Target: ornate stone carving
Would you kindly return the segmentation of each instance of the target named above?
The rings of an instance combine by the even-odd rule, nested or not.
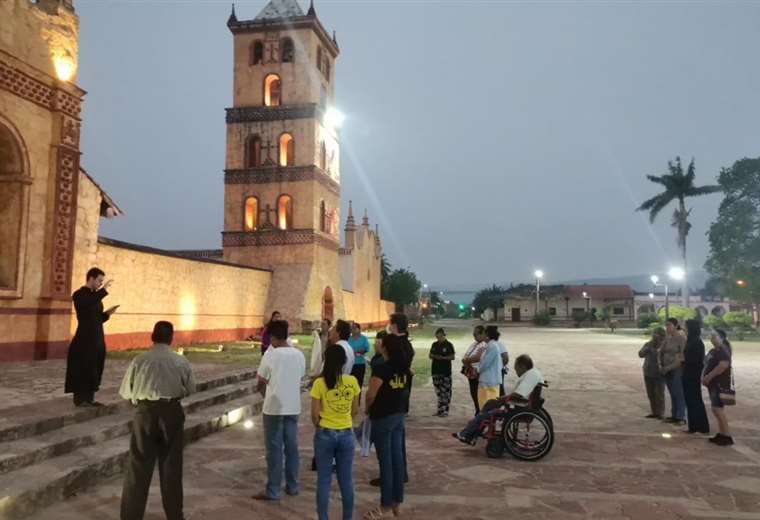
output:
[[[340,195],[340,185],[322,170],[316,166],[312,166],[278,167],[266,167],[243,169],[233,169],[225,170],[225,184],[259,184],[289,182],[307,181],[316,180],[332,193],[338,196]]]
[[[337,251],[339,246],[336,240],[326,236],[317,233],[313,230],[305,229],[300,229],[296,230],[268,230],[241,232],[223,232],[223,247],[232,247],[268,246],[289,245],[296,245],[316,243],[320,245]]]
[[[289,105],[268,107],[264,106],[240,107],[226,108],[226,123],[232,123],[259,122],[264,121],[277,121],[298,119],[321,118],[322,116],[317,104],[307,104],[303,105]]]
[[[61,135],[61,144],[63,144],[78,149],[79,145],[80,129],[81,125],[79,121],[77,121],[70,117],[64,115],[62,116]]]
[[[53,227],[53,258],[51,288],[51,297],[58,299],[68,299],[70,295],[71,267],[76,220],[77,203],[76,199],[78,183],[79,159],[79,152],[61,146],[57,147],[57,167],[55,183],[55,209]]]
[[[53,88],[17,70],[6,62],[0,61],[0,87],[49,110],[58,110],[74,118],[79,119],[81,108],[81,99],[62,90]]]

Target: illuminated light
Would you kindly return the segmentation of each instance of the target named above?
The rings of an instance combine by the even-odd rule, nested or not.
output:
[[[253,428],[254,427],[254,423],[252,419],[246,419],[244,423],[244,428],[249,430]]]
[[[471,309],[472,311],[476,311],[476,307],[472,306]]]
[[[655,294],[650,292],[649,294],[649,298],[652,299],[656,298],[655,297]]]
[[[245,407],[241,407],[230,411],[227,415],[227,421],[228,425],[232,425],[237,423],[243,419],[244,415]]]
[[[179,310],[180,317],[179,322],[179,329],[193,329],[195,325],[197,310],[195,296],[186,292],[180,297]]]
[[[582,294],[583,298],[588,298],[588,294],[585,290]]]
[[[177,354],[184,356],[184,348],[181,347],[177,349]]]
[[[672,434],[668,433],[662,433],[661,436],[666,439],[668,439],[672,438]]]
[[[76,70],[76,65],[74,60],[68,52],[64,51],[53,56],[53,62],[56,72],[58,78],[63,81],[68,81],[72,79]]]
[[[341,128],[345,120],[345,115],[334,107],[329,107],[326,111],[324,115],[323,122],[326,127],[334,130]]]
[[[543,278],[544,274],[544,272],[543,271],[539,269],[534,272],[535,277],[539,279]]]
[[[742,279],[740,279],[736,281],[736,284],[741,287],[745,285],[747,283]]]
[[[650,278],[651,282],[656,285],[657,284],[659,283],[659,277],[656,275],[652,275]]]
[[[684,279],[686,274],[684,270],[685,269],[683,269],[679,267],[672,267],[669,271],[668,273],[669,277],[673,279],[673,280],[680,281]]]

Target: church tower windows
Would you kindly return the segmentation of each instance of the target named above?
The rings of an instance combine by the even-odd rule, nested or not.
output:
[[[251,47],[251,65],[258,65],[263,63],[264,57],[264,43],[260,40],[256,40]]]
[[[324,141],[321,141],[320,146],[320,153],[319,164],[320,168],[324,171],[326,171],[327,167],[327,158],[326,145]]]
[[[276,74],[270,74],[265,77],[264,84],[264,106],[279,106],[281,103],[281,82],[280,77]]]
[[[248,137],[246,149],[246,168],[254,168],[262,165],[261,148],[261,138],[257,135]]]
[[[259,203],[257,197],[249,197],[245,200],[244,217],[245,231],[254,231],[258,229]]]
[[[287,133],[282,133],[279,139],[279,148],[278,153],[279,161],[279,165],[283,167],[294,166],[295,162],[295,157],[294,140],[291,134]]]
[[[277,207],[277,227],[282,230],[293,229],[293,201],[291,196],[283,194],[278,198]]]
[[[325,232],[327,231],[327,216],[326,205],[324,199],[320,203],[319,226],[320,231]]]
[[[295,50],[293,40],[290,38],[283,38],[280,45],[281,51],[281,63],[293,63],[295,60]]]

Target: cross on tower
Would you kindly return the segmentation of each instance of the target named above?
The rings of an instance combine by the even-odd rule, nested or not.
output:
[[[277,146],[272,145],[270,139],[267,139],[265,146],[262,146],[262,150],[266,150],[266,158],[263,162],[264,165],[267,166],[276,164],[276,161],[273,160],[271,156],[271,150]]]
[[[272,208],[269,203],[267,203],[265,209],[260,210],[260,213],[263,213],[265,217],[264,221],[263,228],[268,229],[274,227],[274,225],[270,216],[271,213],[275,213],[275,220],[276,218],[276,209]]]

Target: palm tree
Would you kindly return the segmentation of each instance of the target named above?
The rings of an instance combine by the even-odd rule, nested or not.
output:
[[[671,224],[677,231],[677,243],[681,253],[684,272],[686,271],[687,263],[686,256],[686,241],[691,225],[688,220],[691,210],[686,208],[685,198],[711,194],[721,191],[721,186],[713,185],[697,187],[694,183],[695,179],[695,173],[694,158],[689,164],[685,174],[683,170],[680,157],[676,157],[675,163],[668,161],[668,173],[660,176],[646,175],[650,181],[664,186],[665,190],[659,194],[643,202],[637,211],[649,211],[650,222],[654,223],[658,213],[676,199],[679,203],[673,214]],[[685,307],[689,306],[689,293],[687,275],[683,281],[682,299]]]
[[[384,283],[390,276],[392,269],[392,267],[388,259],[384,253],[381,256],[381,279]]]

